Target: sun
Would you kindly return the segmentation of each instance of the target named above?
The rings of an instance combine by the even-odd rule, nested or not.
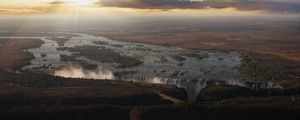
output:
[[[94,0],[74,0],[74,3],[81,6],[88,6],[93,4],[94,2]]]

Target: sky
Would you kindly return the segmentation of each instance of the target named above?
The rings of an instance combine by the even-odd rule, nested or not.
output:
[[[144,25],[160,26],[164,24],[178,25],[185,24],[188,26],[195,24],[208,25],[226,25],[227,23],[239,25],[247,25],[250,23],[270,23],[279,21],[284,23],[295,22],[300,23],[300,0],[0,0],[0,33],[2,28],[14,28],[19,31],[27,31],[24,29],[39,28],[44,31],[44,28],[52,28],[57,31],[57,27],[74,29],[81,29],[86,26],[96,28],[106,27],[107,28],[113,27],[118,28],[121,26],[126,27],[136,26],[149,27]]]
[[[4,14],[8,15],[13,14],[72,14],[87,15],[120,14],[137,14],[141,15],[150,14],[174,14],[183,15],[187,14],[192,15],[256,15],[263,14],[290,15],[299,15],[300,11],[300,0],[1,0],[0,5],[0,14]]]

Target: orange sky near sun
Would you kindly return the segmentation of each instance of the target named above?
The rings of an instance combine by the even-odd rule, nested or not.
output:
[[[168,10],[152,9],[141,9],[127,8],[107,7],[103,7],[99,4],[99,0],[64,0],[65,4],[49,4],[55,0],[1,0],[0,5],[0,14],[73,14],[75,13],[81,15],[85,15],[98,13],[107,14],[137,14],[141,15],[146,14],[176,14],[191,15],[195,14],[200,15],[239,15],[258,14],[262,11],[241,11],[234,8],[214,9],[215,8],[197,9],[172,9]]]

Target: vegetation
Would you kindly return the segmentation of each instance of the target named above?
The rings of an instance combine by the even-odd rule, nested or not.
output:
[[[23,60],[21,60],[17,63],[13,64],[10,68],[10,70],[15,71],[16,71],[21,68],[31,64],[31,62],[29,62],[35,58],[32,54],[33,53],[31,53],[27,51],[23,51],[23,53],[21,53],[25,56],[21,59]]]
[[[183,54],[183,56],[190,57],[191,58],[195,58],[199,60],[202,60],[209,57],[209,54],[205,53],[201,54],[193,53],[189,53],[187,54]]]
[[[195,58],[199,60],[202,60],[209,57],[209,54],[205,53],[200,54],[196,53],[181,53],[183,54],[179,54],[171,56],[172,58],[176,60],[182,62],[180,61],[184,61],[187,59],[184,57]]]
[[[108,45],[110,43],[103,41],[95,41],[92,43],[96,44],[103,45]]]
[[[112,46],[117,47],[124,47],[124,45],[117,44],[113,44]]]
[[[36,98],[42,100],[43,97],[45,101],[51,101],[51,99],[58,99],[56,98],[51,98],[57,95],[57,91],[63,97],[67,100],[72,101],[73,100],[68,98],[72,98],[77,97],[79,101],[82,98],[87,98],[82,100],[87,103],[92,104],[94,103],[88,99],[98,99],[98,101],[93,101],[98,103],[130,104],[129,103],[134,105],[141,104],[145,105],[150,103],[151,104],[160,104],[160,97],[156,95],[156,93],[150,90],[156,90],[166,94],[172,94],[176,95],[181,96],[182,99],[186,99],[186,94],[184,90],[176,88],[176,86],[161,85],[151,84],[135,83],[118,81],[104,80],[80,79],[74,79],[58,77],[54,77],[49,75],[33,73],[28,72],[26,73],[18,74],[6,72],[0,72],[0,90],[1,88],[0,96],[11,94],[5,97],[1,97],[0,101],[1,100],[12,98],[21,98],[17,100],[20,100],[24,97],[27,102],[26,96],[31,96],[30,101]],[[77,102],[73,104],[83,104],[79,102]],[[116,96],[116,101],[112,100]],[[38,102],[32,102],[33,105]],[[66,102],[66,104],[70,104],[70,102]],[[14,95],[19,97],[13,97]],[[56,104],[55,102],[50,104]],[[88,91],[88,93],[84,92]],[[135,99],[139,101],[135,101]],[[124,102],[127,101],[128,103]]]
[[[6,43],[7,39],[4,39],[0,38],[0,46]]]
[[[3,41],[0,45],[0,70],[15,70],[30,64],[30,61],[35,58],[34,57],[32,54],[25,50],[27,50],[27,49],[40,47],[44,42],[39,39],[8,39],[4,40],[0,40]]]
[[[48,38],[58,43],[59,46],[64,46],[64,43],[70,40],[71,37],[50,37],[52,38]]]
[[[208,67],[204,67],[200,68],[200,71],[205,74],[209,74],[215,71],[216,67],[217,66],[210,66]]]
[[[270,80],[274,81],[274,80],[282,82],[285,81],[293,81],[299,79],[300,73],[300,64],[296,62],[276,56],[268,54],[258,53],[252,53],[246,52],[248,53],[242,53],[241,56],[242,58],[242,62],[239,68],[240,72],[248,76],[250,79],[255,80],[269,81]]]
[[[57,118],[54,116],[61,116],[59,117],[69,119],[73,118],[80,119],[94,118],[109,119],[129,119],[130,110],[135,106],[145,105],[147,106],[169,104],[158,95],[155,91],[161,92],[165,94],[174,95],[184,99],[186,95],[185,91],[174,86],[147,84],[142,84],[118,81],[95,80],[89,79],[71,79],[59,77],[55,77],[43,74],[31,73],[24,73],[18,74],[7,72],[0,72],[0,119],[19,119],[20,117],[23,119],[32,119],[36,118],[41,119],[48,119]],[[90,116],[88,117],[80,118],[84,116]]]
[[[250,97],[248,96],[263,97],[273,96],[284,95],[291,95],[283,90],[279,89],[272,89],[266,90],[268,89],[262,90],[254,90],[246,88],[236,86],[232,86],[224,85],[222,86],[209,86],[201,91],[199,95],[198,96],[196,101],[212,101],[228,99],[232,98],[241,97]],[[294,93],[296,94],[300,94],[300,93]],[[297,91],[296,89],[295,92]]]
[[[155,90],[162,93],[173,97],[178,99],[185,100],[187,99],[187,94],[185,90],[181,88],[178,88],[174,85],[164,85],[156,84],[140,83],[132,83],[135,85],[141,87]]]
[[[71,58],[75,58],[82,56],[87,58],[93,60],[100,62],[112,63],[116,63],[119,65],[116,67],[131,67],[139,65],[143,63],[143,62],[137,59],[131,57],[125,56],[120,55],[120,54],[108,49],[100,48],[96,46],[82,46],[84,47],[66,48],[60,48],[62,49],[66,49],[74,53],[72,54]],[[70,58],[70,55],[69,57],[63,58],[63,60],[68,59]],[[89,52],[92,51],[94,52]]]
[[[186,58],[180,55],[175,55],[171,56],[172,58],[178,61],[185,61],[186,59]]]
[[[44,105],[30,106],[25,106],[18,109],[0,110],[0,119],[5,120],[47,120],[62,119],[66,119],[87,120],[99,119],[104,120],[130,120],[129,116],[131,108],[131,107],[115,105],[101,104],[99,105],[90,105],[81,107],[75,106],[55,106],[57,105],[49,106]]]
[[[77,60],[76,59],[76,57],[71,55],[60,55],[60,61],[66,62],[71,61]]]
[[[299,112],[299,87],[289,87],[282,89],[260,90],[253,90],[245,88],[233,86],[209,86],[201,91],[195,102],[188,101],[183,103],[178,104],[170,100],[164,100],[160,93],[182,100],[186,100],[187,94],[184,89],[179,89],[175,86],[125,82],[119,81],[114,81],[83,79],[70,79],[34,73],[22,73],[18,74],[0,71],[0,119],[104,119],[134,119],[138,120],[157,119],[219,119],[223,118],[238,119],[282,119],[289,115],[289,119],[296,119]],[[239,70],[244,74],[255,80],[270,80],[297,81],[299,70],[299,66],[295,63],[277,56],[254,53],[242,54],[242,64]],[[128,62],[135,58],[120,55],[111,50],[97,47],[87,46],[88,47],[68,48],[62,48],[75,53],[70,56],[61,55],[62,61],[75,60],[79,57],[85,57],[96,61],[105,62],[115,62],[125,66],[133,64]],[[210,56],[203,54],[181,54],[173,59],[180,61],[189,57],[201,60]],[[78,61],[78,64],[82,64],[85,69],[95,69],[97,65],[87,64],[83,61]],[[199,70],[209,75],[214,69],[214,67],[202,68]],[[173,71],[172,78],[185,73],[183,72]],[[162,69],[161,74],[168,72]],[[23,62],[17,62],[13,65],[17,65]],[[24,52],[22,47],[17,49]],[[118,74],[132,74],[130,73],[115,73]],[[94,54],[87,51],[96,51]],[[104,60],[103,58],[109,58],[109,60]],[[29,59],[24,62],[31,61]]]
[[[130,118],[135,118],[131,120],[185,120],[183,119],[191,120],[197,120],[201,119],[216,120],[224,119],[239,120],[243,119],[244,120],[262,120],[260,119],[268,120],[270,119],[275,120],[279,120],[286,119],[295,120],[299,119],[299,111],[291,109],[266,108],[256,107],[249,108],[245,109],[245,108],[241,106],[237,107],[231,106],[224,107],[226,106],[220,107],[211,107],[204,105],[195,105],[191,106],[165,106],[143,107],[139,107],[132,110]]]
[[[47,57],[47,54],[42,53],[41,56],[42,58]]]
[[[199,60],[202,60],[209,57],[209,54],[205,53],[200,54],[194,53],[187,53],[186,54],[182,54],[180,55],[184,56],[192,58],[195,58]]]

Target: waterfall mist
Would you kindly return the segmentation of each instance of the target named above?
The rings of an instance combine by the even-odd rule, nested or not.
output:
[[[106,79],[113,80],[115,78],[113,73],[111,71],[107,70],[103,70],[99,69],[95,70],[88,70],[84,69],[81,67],[73,66],[69,66],[71,67],[67,67],[61,70],[55,71],[54,74],[55,76],[59,76],[69,78],[79,78],[96,79]]]

